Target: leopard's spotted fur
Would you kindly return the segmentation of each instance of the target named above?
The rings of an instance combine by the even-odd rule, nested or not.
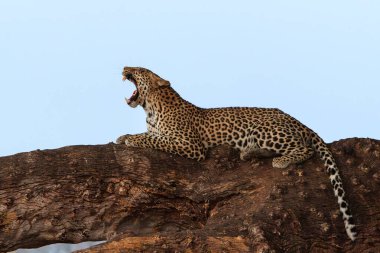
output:
[[[346,231],[351,240],[356,240],[356,229],[349,209],[338,168],[330,151],[322,139],[313,131],[294,118],[278,109],[257,108],[249,107],[242,108],[238,107],[209,109],[205,109],[197,107],[180,97],[178,93],[171,87],[169,82],[161,78],[149,70],[142,68],[124,67],[123,78],[131,81],[135,84],[137,89],[127,102],[131,107],[142,106],[146,112],[147,132],[134,135],[124,135],[118,138],[117,143],[124,143],[129,146],[158,149],[190,158],[200,160],[204,159],[208,148],[222,144],[228,144],[240,150],[241,159],[246,160],[253,154],[270,154],[276,156],[273,160],[273,167],[285,169],[288,165],[302,162],[310,158],[316,151],[322,159],[329,175],[344,220]]]

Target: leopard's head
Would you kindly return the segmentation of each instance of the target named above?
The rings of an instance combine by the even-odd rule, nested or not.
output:
[[[128,105],[134,108],[138,105],[143,105],[146,99],[147,94],[153,90],[162,87],[166,86],[170,86],[170,82],[161,78],[158,75],[147,69],[138,67],[125,67],[122,73],[123,77],[123,81],[128,80],[133,83],[136,87],[136,89],[133,93],[129,99],[125,99]]]

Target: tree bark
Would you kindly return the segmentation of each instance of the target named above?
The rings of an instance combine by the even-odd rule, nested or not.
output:
[[[271,168],[271,159],[255,159],[246,162],[240,161],[237,153],[225,145],[211,150],[207,160],[199,162],[154,150],[131,148],[113,144],[90,146],[71,146],[53,150],[39,150],[0,158],[0,253],[22,248],[32,248],[59,242],[76,243],[87,241],[107,240],[108,242],[79,252],[281,252],[380,252],[380,140],[352,138],[335,142],[330,146],[341,172],[345,189],[358,229],[358,239],[353,243],[347,237],[333,192],[321,160],[315,157],[300,165],[293,165],[284,170]]]

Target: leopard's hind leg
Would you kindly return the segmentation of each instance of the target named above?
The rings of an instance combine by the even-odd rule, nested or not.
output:
[[[303,162],[309,159],[314,154],[314,150],[312,148],[303,146],[301,147],[295,147],[287,150],[286,152],[282,153],[280,157],[275,157],[272,162],[272,166],[276,168],[285,168],[289,166],[291,164],[295,164]]]

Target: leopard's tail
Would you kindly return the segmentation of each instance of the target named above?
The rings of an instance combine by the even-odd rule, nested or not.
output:
[[[357,235],[356,228],[348,203],[346,199],[345,193],[342,182],[339,172],[338,168],[331,152],[325,143],[318,135],[314,133],[311,140],[314,148],[317,152],[323,161],[330,179],[331,183],[333,187],[334,193],[338,200],[339,207],[342,214],[345,226],[346,232],[349,238],[353,241],[355,240]]]

